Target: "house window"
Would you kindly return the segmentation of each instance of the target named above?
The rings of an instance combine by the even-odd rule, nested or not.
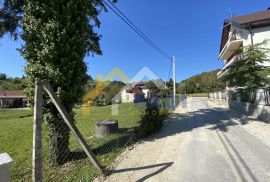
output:
[[[126,98],[126,100],[129,100],[129,95],[127,93]]]

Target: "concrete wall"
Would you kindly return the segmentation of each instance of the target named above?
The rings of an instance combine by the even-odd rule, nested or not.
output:
[[[209,94],[209,99],[219,104],[224,104],[228,105],[230,109],[236,110],[242,113],[247,115],[252,116],[257,119],[265,122],[270,123],[270,106],[266,105],[265,101],[265,97],[264,90],[262,89],[258,89],[256,92],[256,98],[254,104],[243,102],[240,101],[239,93],[236,100],[230,100],[229,97],[228,92],[222,92],[222,95],[220,92],[210,93]]]
[[[269,123],[270,123],[270,108],[269,106],[261,105],[252,104],[248,103],[233,101],[230,100],[228,104],[229,104],[229,108],[236,110],[244,114],[255,117],[256,118],[259,120]]]

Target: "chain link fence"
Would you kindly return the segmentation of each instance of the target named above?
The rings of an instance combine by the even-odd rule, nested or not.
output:
[[[91,107],[83,105],[74,108],[75,119],[74,122],[83,137],[92,150],[98,161],[104,168],[108,168],[119,155],[134,144],[140,137],[140,131],[142,116],[145,112],[146,106],[145,102],[140,103],[121,103],[118,107],[118,115],[113,115],[112,112],[113,107],[111,105],[99,107],[95,106]],[[50,137],[50,129],[47,123],[43,122],[42,125],[42,177],[43,181],[91,181],[102,173],[91,163],[82,147],[78,142],[75,137],[64,124],[59,127],[57,133],[60,135],[56,137]],[[12,181],[31,181],[32,175],[32,158],[33,128],[33,111],[29,109],[24,110],[12,110],[0,111],[0,153],[7,152],[14,160],[10,173]],[[173,98],[169,96],[165,98],[155,98],[151,101],[156,103],[160,109],[173,110]],[[58,149],[58,161],[52,160],[51,155],[52,149]],[[176,102],[177,106],[181,101],[182,97],[177,97]],[[67,132],[68,140],[62,138]],[[58,143],[56,147],[50,145]],[[60,142],[51,141],[56,139]]]

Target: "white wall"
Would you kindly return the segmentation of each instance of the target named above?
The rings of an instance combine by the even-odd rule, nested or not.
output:
[[[267,45],[265,47],[270,49],[270,26],[267,27],[265,27],[253,29],[251,30],[253,34],[253,44],[262,43],[264,40],[269,39],[269,41]],[[237,38],[245,40],[243,42],[243,46],[246,46],[251,45],[252,41],[251,39],[251,35],[249,31],[247,30],[232,26],[231,29],[230,34],[235,31],[237,32]],[[270,62],[268,62],[263,65],[267,66],[270,66]],[[268,55],[270,59],[270,51],[268,54]]]
[[[144,94],[145,98],[148,98],[150,96],[149,93],[149,89],[142,89],[142,91],[145,95]]]
[[[133,102],[134,100],[134,94],[130,93],[126,93],[126,90],[125,90],[121,92],[121,102],[126,103]]]

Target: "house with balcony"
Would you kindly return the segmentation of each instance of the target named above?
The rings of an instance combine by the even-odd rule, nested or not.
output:
[[[220,51],[218,59],[224,61],[224,65],[218,73],[216,77],[221,78],[228,74],[230,70],[225,68],[227,68],[241,58],[241,53],[240,48],[245,46],[252,45],[259,43],[261,43],[265,40],[270,39],[270,9],[267,10],[236,17],[224,20],[223,30],[221,40]],[[230,89],[230,83],[226,83],[226,89]],[[265,62],[264,65],[266,66],[270,66],[270,62]],[[270,43],[264,45],[268,48],[270,48]],[[270,53],[268,53],[268,54],[270,58]]]

